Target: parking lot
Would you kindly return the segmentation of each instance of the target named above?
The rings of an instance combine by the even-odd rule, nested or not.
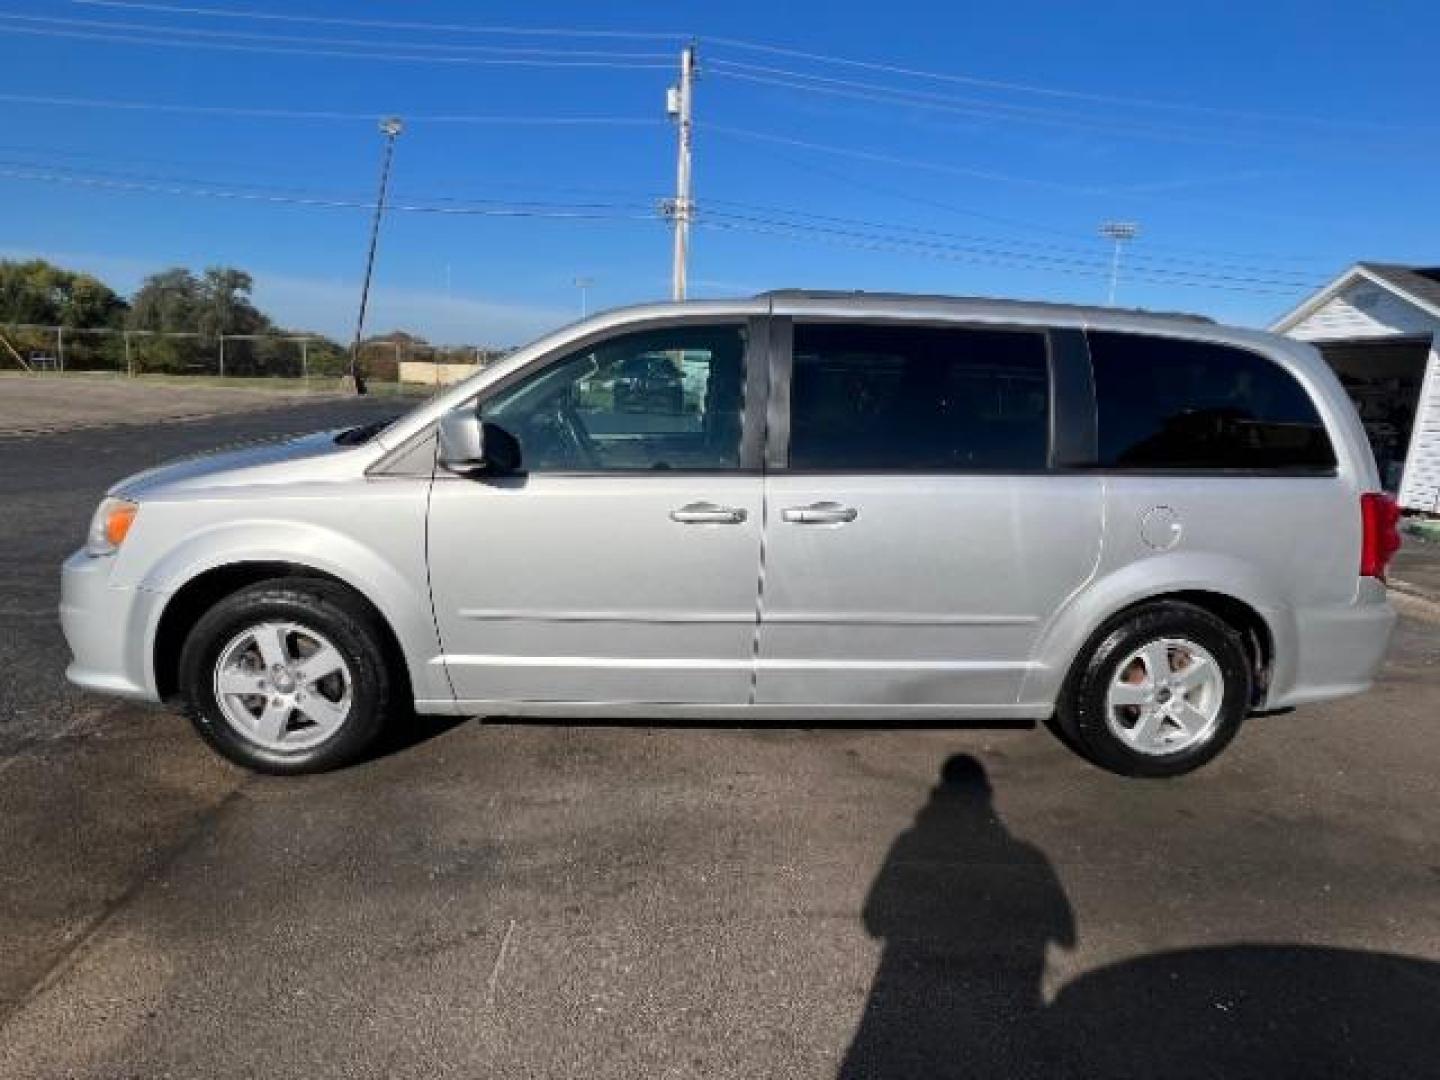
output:
[[[1252,720],[1226,755],[1198,774],[1173,782],[1124,781],[1083,764],[1041,727],[737,729],[417,721],[372,761],[339,773],[291,780],[248,775],[219,760],[171,713],[77,693],[62,680],[67,655],[55,615],[60,560],[79,544],[94,502],[118,476],[202,448],[373,419],[395,403],[351,400],[294,403],[142,428],[97,428],[0,440],[0,1077],[227,1076],[841,1077],[1044,1076],[1207,1077],[1440,1076],[1440,606],[1399,596],[1403,616],[1383,681],[1369,696]]]

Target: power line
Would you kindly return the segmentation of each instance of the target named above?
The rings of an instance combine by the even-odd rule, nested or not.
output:
[[[46,170],[74,175],[96,176],[113,179],[209,188],[238,189],[305,198],[321,202],[332,199],[340,205],[348,205],[355,199],[352,195],[328,190],[243,181],[229,176],[223,181],[147,171],[75,166],[44,161],[0,158],[0,165],[21,169]],[[645,208],[653,217],[656,195],[649,193],[608,191],[603,193],[617,196],[619,200],[559,203],[536,200],[501,200],[482,197],[426,194],[409,196],[412,201],[466,205],[497,205],[513,208],[556,208],[579,210],[601,210]],[[80,156],[67,151],[59,156]],[[170,162],[185,168],[188,163]]]
[[[209,106],[120,100],[0,93],[0,102],[44,106],[136,111],[149,111],[185,114],[284,119],[351,121],[373,123],[382,112],[350,112],[319,110],[302,110],[238,106]],[[445,124],[567,126],[660,126],[663,122],[657,118],[601,116],[522,116],[446,114],[407,114],[407,122]]]
[[[809,240],[828,245],[864,250],[914,255],[950,262],[995,266],[1013,269],[1038,269],[1060,274],[1088,277],[1104,277],[1108,271],[1100,269],[1060,266],[1036,266],[1023,260],[999,258],[942,249],[919,248],[882,239],[852,238],[843,235],[815,234],[791,228],[708,220],[702,217],[695,222],[700,228],[716,231],[745,232],[791,239]],[[1312,286],[1276,287],[1260,287],[1203,280],[1155,280],[1136,274],[1137,280],[1174,287],[1200,288],[1251,294],[1292,296],[1310,290]]]
[[[1117,124],[1034,107],[951,97],[932,93],[899,89],[770,68],[734,67],[727,61],[716,59],[706,69],[715,76],[760,85],[809,92],[848,100],[911,108],[981,119],[998,119],[1063,129],[1106,133],[1183,142],[1219,143],[1223,145],[1254,146],[1255,140],[1247,142],[1208,133],[1199,134],[1149,125]]]
[[[927,160],[885,154],[719,125],[707,124],[706,129],[719,134],[768,143],[786,145],[849,158],[1015,185],[1027,186],[1111,199],[1120,198],[1139,199],[1188,209],[1216,213],[1216,207],[1200,202],[1166,197],[1154,188],[1111,188],[1066,184],[1059,181],[1015,176]],[[1218,211],[1227,216],[1269,221],[1284,220],[1314,225],[1314,221],[1291,215],[1255,213],[1226,207]]]
[[[705,130],[733,137],[796,147],[855,159],[915,168],[995,182],[1095,195],[1114,195],[1118,192],[1103,188],[1073,185],[1047,179],[1023,177],[960,166],[845,147],[722,125],[706,123]]]
[[[1335,120],[1331,118],[1297,114],[1276,113],[1099,93],[1045,85],[984,78],[965,74],[942,72],[877,61],[862,60],[733,38],[707,37],[705,41],[719,46],[885,73],[1001,91],[1127,107],[1212,114],[1218,116],[1272,122],[1295,123],[1340,129],[1399,130],[1398,126]],[[79,0],[79,2],[100,2],[100,0]]]
[[[371,39],[338,38],[250,33],[246,32],[100,20],[47,17],[8,13],[0,15],[0,19],[31,24],[159,34],[208,39],[234,39],[272,43],[371,48],[387,43]],[[494,55],[532,55],[537,57],[580,58],[598,58],[618,60],[669,60],[669,54],[660,52],[626,53],[609,51],[539,48],[532,46],[515,46],[444,44],[421,42],[404,42],[404,48],[431,51],[470,53]]]
[[[950,250],[1056,266],[1100,266],[1098,251],[1049,245],[1057,256],[1042,250],[1016,250],[1014,238],[991,237],[827,215],[720,199],[707,201],[701,211],[708,218],[872,240],[911,247]],[[0,165],[12,171],[4,174],[17,179],[53,178],[58,182],[84,186],[177,195],[202,196],[291,205],[336,208],[362,208],[374,206],[371,202],[332,192],[236,181],[232,176],[223,185],[206,179],[141,171],[92,168],[79,169],[30,160],[0,159]],[[446,195],[414,195],[394,208],[410,212],[549,217],[654,219],[656,197],[651,193],[617,193],[622,200],[557,203],[514,201]],[[1245,267],[1147,256],[1138,269],[1160,280],[1200,278],[1243,284],[1313,287],[1314,281],[1294,279],[1294,271],[1250,267],[1252,274],[1271,274],[1267,277],[1241,275]],[[1291,276],[1292,280],[1276,280],[1275,274]],[[753,211],[746,215],[724,207]]]
[[[1238,133],[1250,138],[1237,138],[1233,128],[1224,133],[1200,128],[1123,122],[1058,112],[1037,107],[949,96],[748,65],[737,65],[721,59],[713,60],[707,70],[717,77],[785,89],[804,91],[843,99],[926,110],[981,119],[998,119],[1047,127],[1184,143],[1248,148],[1273,145],[1274,136],[1259,131]],[[1407,145],[1402,142],[1389,141],[1380,145]]]
[[[851,171],[835,169],[767,147],[765,151],[771,157],[801,169],[822,175],[860,189],[877,193],[902,201],[1032,233],[1063,238],[1071,242],[1067,245],[1037,241],[1027,241],[1038,247],[1072,251],[1093,250],[1093,246],[1083,249],[1075,247],[1076,242],[1090,238],[1061,227],[978,211],[972,208],[920,195],[910,190],[872,182],[858,177]],[[1192,259],[1169,257],[1169,261],[1219,266],[1255,265],[1255,260],[1272,260],[1284,262],[1330,262],[1322,256],[1255,252],[1240,252],[1204,247],[1191,247],[1149,243],[1145,254],[1137,257],[1145,260],[1162,258],[1149,253],[1171,251],[1196,254],[1209,254],[1219,257],[1214,259]],[[740,207],[756,208],[753,204],[729,203]],[[711,198],[706,203],[727,203]],[[1299,271],[1282,270],[1282,274]],[[792,212],[805,216],[804,212]]]
[[[1089,247],[1022,240],[1014,237],[1002,237],[872,221],[712,198],[705,201],[704,208],[708,214],[711,207],[729,207],[832,225],[846,226],[908,234],[924,238],[963,242],[967,244],[998,245],[998,251],[1007,245],[1024,244],[1034,248],[1035,252],[1021,252],[1027,257],[1045,257],[1044,252],[1056,252],[1063,256],[1076,255],[1089,259],[1101,259],[1104,250],[1093,244]],[[1291,284],[1272,279],[1279,277],[1298,278],[1300,272],[1271,266],[1158,255],[1142,253],[1131,256],[1132,262],[1154,264],[1157,272],[1184,273],[1187,266],[1207,275],[1216,270],[1225,274],[1245,272],[1272,276],[1266,283]],[[1308,279],[1292,282],[1298,287],[1307,287],[1314,283]]]
[[[71,0],[82,6],[110,8],[223,18],[259,20],[303,24],[398,30],[418,30],[463,33],[542,37],[578,37],[647,40],[678,42],[689,35],[650,31],[626,31],[610,29],[534,28],[499,25],[479,25],[316,16],[249,10],[224,9],[122,0]]]
[[[903,64],[842,56],[745,39],[704,35],[703,42],[732,49],[1001,92],[1132,108],[1195,113],[1272,123],[1287,123],[1339,130],[1412,131],[1414,127],[1344,120],[1305,114],[1263,111],[1080,90],[1069,87],[982,77],[965,73],[937,71]],[[125,0],[71,0],[81,6],[217,18],[276,22],[307,25],[528,37],[650,40],[674,43],[695,39],[693,33],[676,31],[628,30],[564,27],[536,27],[334,17]]]
[[[669,65],[658,62],[623,61],[592,59],[561,60],[507,57],[436,56],[385,52],[368,52],[242,44],[216,41],[196,41],[113,33],[92,33],[83,31],[22,26],[7,27],[8,32],[36,36],[91,40],[110,43],[221,50],[234,52],[351,59],[515,67],[638,70],[668,69]]]
[[[347,199],[206,187],[180,182],[163,183],[85,175],[63,171],[0,167],[0,177],[12,179],[125,191],[255,202],[300,207],[374,210],[374,200]],[[430,203],[403,202],[387,203],[387,209],[395,212],[509,218],[543,218],[585,220],[656,220],[655,212],[626,212],[621,209],[604,209],[581,206],[532,204],[479,206],[471,204],[438,206]]]
[[[1094,277],[1106,274],[1103,264],[1016,251],[944,243],[851,228],[833,227],[718,211],[698,213],[695,224],[703,228],[814,240],[820,243],[954,261]],[[127,192],[206,198],[296,207],[374,211],[374,200],[215,187],[199,182],[173,181],[161,182],[11,165],[0,161],[0,178]],[[387,207],[395,212],[495,218],[526,218],[597,221],[657,221],[655,210],[636,210],[615,204],[490,204],[458,203],[446,205],[398,199]],[[1157,284],[1288,296],[1315,288],[1315,283],[1293,283],[1145,267],[1132,273],[1135,279]]]
[[[957,244],[935,239],[888,235],[883,231],[801,223],[711,210],[702,216],[727,222],[734,222],[870,241],[919,250],[956,253],[1009,260],[1043,268],[1084,269],[1104,274],[1109,272],[1104,257],[1077,258],[1033,253],[993,246],[979,247],[969,244]],[[1318,284],[1313,281],[1285,281],[1234,274],[1154,267],[1132,271],[1135,275],[1143,274],[1155,283],[1204,283],[1275,287],[1291,290],[1314,289]]]

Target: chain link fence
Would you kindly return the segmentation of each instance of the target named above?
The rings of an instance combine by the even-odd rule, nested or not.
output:
[[[0,369],[43,375],[90,373],[132,377],[190,377],[229,381],[296,380],[317,389],[335,385],[349,373],[349,351],[331,340],[317,335],[256,334],[207,336],[197,333],[143,331],[114,328],[76,328],[27,324],[0,324]],[[360,369],[369,383],[421,389],[453,383],[502,354],[470,346],[445,346],[400,339],[363,342],[359,354]]]

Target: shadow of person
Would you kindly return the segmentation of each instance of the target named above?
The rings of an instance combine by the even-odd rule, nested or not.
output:
[[[982,763],[968,755],[954,755],[943,765],[941,780],[912,824],[892,845],[864,903],[863,920],[866,931],[885,945],[861,1021],[838,1074],[844,1080],[899,1077],[1009,1077],[1023,1071],[1043,1004],[1041,983],[1049,944],[1072,947],[1076,933],[1072,908],[1049,861],[1038,849],[1012,836],[994,812],[989,781]]]
[[[1440,963],[1398,955],[1291,944],[1210,947],[1151,954],[1090,971],[1063,985],[1047,1007],[1041,994],[1048,946],[1073,947],[1076,935],[1073,911],[1053,869],[1040,850],[1012,836],[994,812],[985,768],[971,756],[949,758],[927,803],[893,844],[869,892],[863,911],[865,930],[885,944],[866,1007],[838,1075],[842,1080],[957,1077],[1136,1078],[1175,1080],[1308,1080],[1320,1077],[1440,1078]]]

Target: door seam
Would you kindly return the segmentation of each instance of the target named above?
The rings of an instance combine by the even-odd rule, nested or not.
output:
[[[771,436],[770,413],[774,390],[775,354],[775,327],[774,304],[771,298],[765,318],[765,362],[760,415],[762,424],[760,444],[760,528],[755,605],[755,617],[752,642],[749,687],[746,702],[746,706],[755,706],[757,697],[758,671],[763,617],[769,520],[768,456]]]
[[[755,617],[752,641],[749,687],[746,704],[752,706],[756,703],[758,674],[758,668],[766,575],[766,555],[769,509],[768,485],[762,475],[761,482],[759,560],[757,576],[755,608]]]

